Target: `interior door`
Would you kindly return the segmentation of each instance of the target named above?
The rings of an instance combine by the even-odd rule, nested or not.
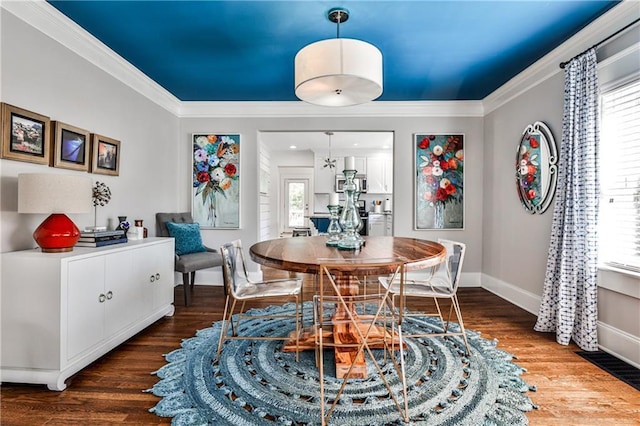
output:
[[[283,195],[284,193],[283,226],[283,232],[292,232],[293,228],[308,226],[309,206],[309,179],[303,178],[286,178],[283,180],[284,186]]]

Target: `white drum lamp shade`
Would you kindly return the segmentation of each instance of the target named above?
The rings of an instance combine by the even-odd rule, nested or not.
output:
[[[90,213],[92,205],[92,184],[90,178],[81,176],[31,173],[33,174],[18,174],[18,213],[51,214],[35,231],[33,237],[44,252],[58,252],[71,251],[80,236],[80,232],[76,225],[64,213]]]
[[[298,98],[306,102],[317,105],[334,107],[355,105],[365,103],[377,98],[383,93],[383,76],[382,53],[374,46],[361,40],[340,38],[319,41],[303,47],[295,56],[295,93]]]

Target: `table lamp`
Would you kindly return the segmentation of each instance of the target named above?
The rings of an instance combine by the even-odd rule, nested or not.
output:
[[[44,252],[65,252],[72,251],[80,236],[80,232],[76,225],[67,217],[65,213],[89,213],[91,209],[92,183],[90,178],[81,176],[51,174],[30,173],[18,175],[18,213],[45,214],[51,214],[33,233],[34,239]]]

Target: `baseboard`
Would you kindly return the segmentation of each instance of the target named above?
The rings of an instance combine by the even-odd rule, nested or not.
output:
[[[613,355],[637,368],[640,368],[640,338],[604,323],[598,321],[598,340],[600,349]]]
[[[640,369],[640,338],[625,332],[602,322],[598,322],[598,340],[600,349],[611,354]],[[482,273],[482,283],[481,287],[537,316],[542,297],[521,289],[509,283],[500,280]]]
[[[482,273],[462,273],[459,285],[461,287],[482,287]]]
[[[197,285],[202,285],[223,286],[223,279],[222,272],[220,268],[213,268],[197,271],[195,280]],[[175,286],[183,284],[182,273],[175,272],[174,279]]]
[[[516,305],[525,310],[537,316],[541,301],[541,297],[518,287],[485,274],[482,274],[482,280],[481,287]]]

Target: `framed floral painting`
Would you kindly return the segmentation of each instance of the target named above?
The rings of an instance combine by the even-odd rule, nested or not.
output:
[[[415,192],[415,222],[414,226],[416,230],[443,229],[463,229],[464,223],[464,134],[414,134]]]
[[[194,221],[200,224],[201,228],[240,228],[240,134],[225,134],[199,133],[192,135],[192,213]]]

